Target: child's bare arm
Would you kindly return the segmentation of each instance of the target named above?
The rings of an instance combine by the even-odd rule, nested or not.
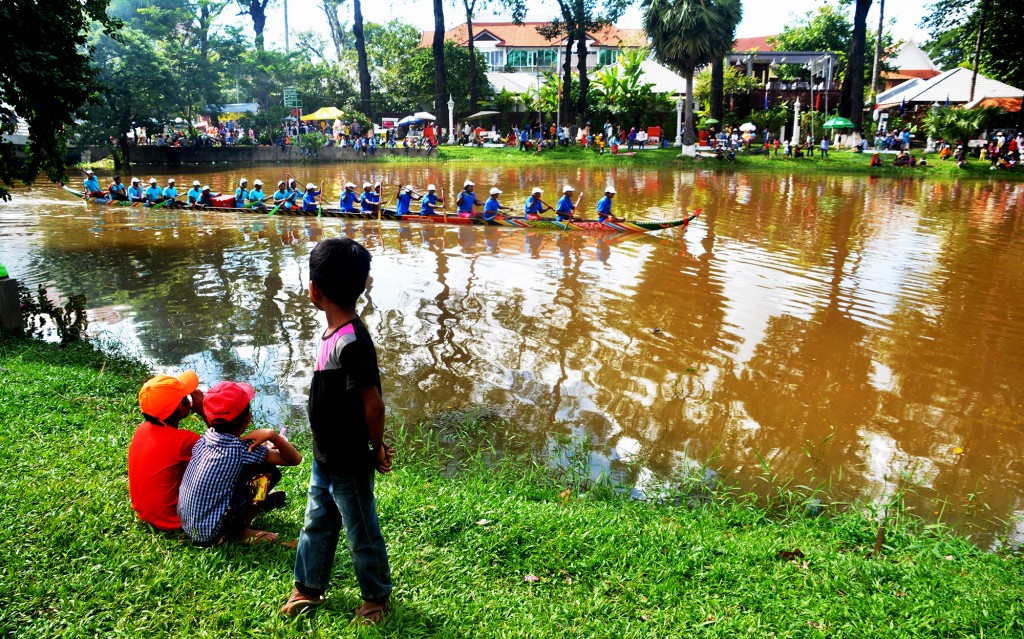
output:
[[[392,456],[395,450],[387,446],[383,441],[385,425],[385,406],[376,386],[367,386],[360,389],[361,397],[363,401],[369,436],[376,456],[376,467],[379,472],[384,473],[390,472],[392,463]]]
[[[302,460],[301,456],[292,445],[273,429],[257,429],[245,435],[240,439],[253,442],[249,447],[250,451],[268,441],[275,447],[268,449],[266,462],[276,465],[292,466],[300,464]]]

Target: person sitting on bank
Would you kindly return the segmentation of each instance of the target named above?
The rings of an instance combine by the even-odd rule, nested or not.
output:
[[[285,499],[284,491],[271,491],[280,480],[281,474],[277,466],[297,466],[303,458],[288,441],[272,428],[258,429],[242,436],[252,421],[251,402],[255,394],[249,384],[223,381],[210,388],[204,397],[203,404],[208,428],[192,448],[192,455],[182,479],[179,493],[178,512],[182,528],[199,546],[210,546],[233,540],[247,544],[277,541],[277,535],[271,532],[251,529],[248,525],[259,512],[283,506]]]
[[[539,220],[546,207],[541,200],[542,190],[538,187],[534,187],[524,206],[524,215],[526,220]]]
[[[322,191],[316,189],[315,185],[311,183],[308,183],[303,198],[303,212],[319,212],[319,207],[317,199],[321,194]]]
[[[187,205],[195,205],[199,203],[202,195],[202,190],[200,186],[200,182],[198,180],[193,180],[192,187],[186,194]]]
[[[139,404],[144,421],[138,426],[129,445],[127,455],[128,483],[130,502],[139,519],[159,530],[170,531],[182,528],[177,511],[179,487],[187,465],[192,456],[192,450],[199,437],[197,433],[179,427],[179,423],[192,413],[203,419],[203,393],[198,390],[199,381],[195,371],[189,370],[177,376],[161,374],[146,381],[138,393]]]
[[[623,218],[618,218],[612,215],[612,201],[617,191],[611,186],[607,186],[604,192],[604,196],[598,201],[596,209],[598,216],[598,222],[604,222],[608,221],[615,222],[621,222]]]
[[[247,202],[250,207],[255,209],[262,210],[266,209],[264,202],[267,199],[263,190],[263,184],[261,180],[257,179],[254,182],[253,189],[249,192]]]
[[[92,170],[84,170],[85,178],[82,184],[87,195],[94,197],[105,197],[107,194],[101,190],[99,181],[98,179]]]
[[[363,187],[363,191],[360,197],[360,212],[366,214],[375,213],[379,210],[380,194],[374,191],[372,183],[364,182]]]
[[[123,184],[122,179],[119,175],[114,175],[111,183],[108,188],[108,197],[113,200],[126,201],[128,199],[126,186]]]
[[[469,218],[474,217],[473,207],[482,206],[483,202],[479,201],[476,197],[474,192],[475,184],[469,180],[464,181],[464,188],[457,198],[456,202],[458,217],[463,218]]]
[[[396,201],[396,215],[399,216],[411,214],[411,203],[415,200],[421,200],[423,196],[414,194],[414,189],[412,185],[406,185],[398,195]]]
[[[502,191],[496,187],[492,187],[489,194],[490,196],[485,202],[483,210],[483,219],[488,220],[492,220],[501,215],[501,211],[511,210],[511,207],[504,206],[500,204],[499,199]]]
[[[574,186],[566,185],[563,188],[563,195],[558,201],[555,209],[557,222],[563,222],[572,221],[576,206],[572,201],[572,196],[575,192]]]
[[[340,198],[340,208],[343,213],[356,213],[358,210],[355,205],[358,198],[355,192],[356,184],[349,182],[347,182]]]

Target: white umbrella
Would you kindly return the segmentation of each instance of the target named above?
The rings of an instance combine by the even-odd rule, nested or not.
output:
[[[752,123],[748,122],[740,125],[739,130],[746,132],[751,132],[756,131],[757,127]]]
[[[492,115],[496,115],[501,114],[497,111],[480,111],[464,118],[466,120],[470,120],[481,119]]]
[[[436,120],[435,116],[427,112],[418,112],[414,114],[414,117],[418,118],[422,120]]]

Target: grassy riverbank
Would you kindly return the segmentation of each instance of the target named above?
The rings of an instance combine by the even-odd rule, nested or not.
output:
[[[0,452],[4,459],[4,489],[0,494],[0,596],[0,636],[321,637],[358,636],[517,637],[1008,637],[1024,635],[1024,564],[1018,556],[986,554],[938,526],[927,526],[900,511],[891,512],[880,554],[872,557],[878,525],[854,510],[828,505],[820,516],[809,516],[800,498],[782,500],[787,506],[766,510],[741,494],[723,491],[698,500],[680,484],[681,506],[634,502],[601,488],[581,493],[581,478],[527,457],[497,457],[487,444],[490,432],[471,420],[412,426],[391,425],[400,451],[396,472],[377,483],[382,522],[391,553],[396,587],[392,612],[381,628],[361,629],[347,624],[359,600],[348,559],[339,557],[329,601],[312,618],[290,621],[275,614],[290,589],[294,550],[279,546],[197,549],[177,536],[154,533],[135,519],[126,498],[125,451],[138,418],[136,392],[148,373],[136,363],[104,356],[81,344],[64,349],[38,342],[0,337],[0,371],[4,388],[0,411]],[[262,526],[294,539],[301,525],[308,462],[284,472],[289,505],[269,515]],[[295,445],[308,457],[309,441],[293,429]]]

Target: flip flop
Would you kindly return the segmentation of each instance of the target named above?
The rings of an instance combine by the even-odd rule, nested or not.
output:
[[[388,602],[380,603],[365,601],[357,610],[356,614],[351,623],[363,625],[375,625],[381,623],[388,610]]]
[[[241,543],[244,545],[255,545],[275,542],[278,538],[277,534],[269,531],[255,530],[251,530],[249,535],[241,539]]]
[[[280,613],[285,616],[294,617],[300,615],[321,605],[324,601],[323,596],[313,597],[294,589],[292,593],[284,606],[281,608]]]

